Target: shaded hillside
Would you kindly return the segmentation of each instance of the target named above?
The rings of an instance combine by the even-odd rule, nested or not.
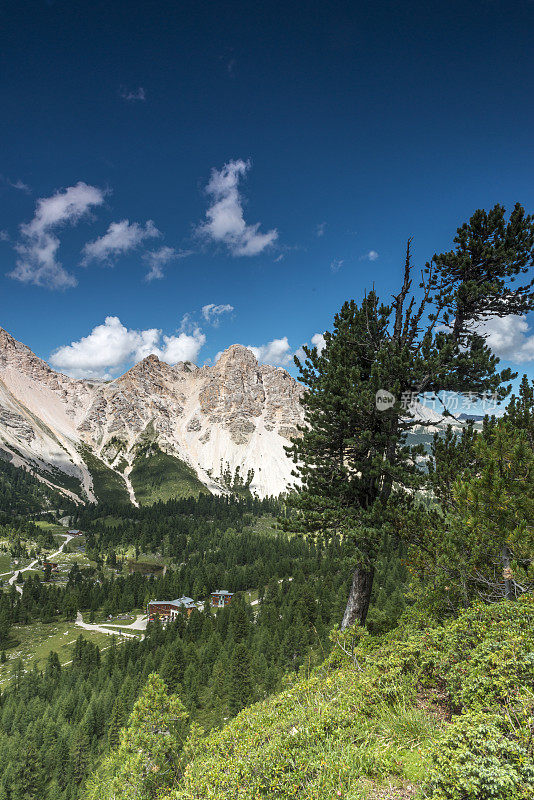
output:
[[[142,505],[150,505],[156,502],[191,497],[197,497],[201,494],[210,494],[209,490],[201,482],[192,468],[178,458],[167,454],[153,446],[138,455],[134,462],[130,477],[137,501]]]

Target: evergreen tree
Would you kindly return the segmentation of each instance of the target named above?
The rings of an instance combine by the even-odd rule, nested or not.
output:
[[[440,392],[469,392],[478,398],[491,391],[501,400],[510,390],[504,384],[513,377],[509,370],[496,372],[498,362],[476,330],[476,323],[488,317],[523,313],[534,307],[533,282],[515,287],[514,281],[532,267],[534,254],[534,220],[517,204],[507,222],[503,206],[495,206],[490,212],[478,211],[456,233],[454,250],[433,257],[423,271],[418,293],[412,293],[413,266],[408,242],[402,286],[390,305],[381,304],[374,290],[364,297],[361,305],[347,301],[335,318],[332,332],[326,332],[324,350],[304,348],[306,360],[295,360],[306,389],[302,397],[307,423],[290,449],[302,482],[302,490],[291,498],[296,514],[283,524],[310,537],[329,539],[336,536],[353,543],[355,569],[341,627],[366,620],[384,527],[402,533],[401,508],[412,506],[414,493],[426,478],[415,462],[423,447],[408,447],[405,437],[419,421],[414,414],[414,403],[423,393],[439,400]]]
[[[241,595],[234,598],[230,608],[230,634],[236,644],[237,643],[241,642],[247,638],[249,627],[249,622],[247,608]]]
[[[85,776],[90,757],[90,742],[86,733],[80,729],[76,733],[73,739],[70,750],[68,767],[68,771],[74,784],[78,785]]]
[[[523,431],[530,446],[534,451],[534,380],[530,384],[527,375],[523,375],[518,396],[513,395],[507,408],[506,413],[508,418],[515,429]]]
[[[473,448],[476,469],[467,469],[458,475],[452,487],[450,509],[444,518],[434,517],[434,522],[413,532],[413,539],[419,546],[413,558],[423,579],[431,578],[434,586],[447,596],[448,604],[454,608],[461,604],[468,605],[475,597],[491,603],[504,599],[512,600],[534,588],[534,540],[532,533],[534,526],[534,454],[524,430],[517,430],[507,416],[476,438]]]
[[[60,676],[61,672],[61,666],[58,655],[55,651],[51,651],[48,656],[46,663],[45,670],[45,677],[50,679],[55,680]]]
[[[253,694],[251,670],[251,662],[249,650],[245,644],[241,641],[234,649],[232,656],[230,668],[230,707],[233,713],[237,713],[250,702]]]
[[[179,639],[177,642],[172,643],[167,650],[160,668],[160,672],[161,676],[171,691],[175,692],[183,679],[186,666],[186,658],[184,648],[182,643]]]
[[[111,750],[116,748],[119,743],[119,737],[120,731],[125,724],[126,720],[126,711],[120,694],[115,700],[109,722],[107,736],[108,748]]]
[[[44,793],[45,781],[40,760],[36,749],[34,745],[30,743],[25,747],[20,759],[17,763],[12,781],[12,794],[13,800],[42,800]]]
[[[119,747],[103,764],[94,780],[90,781],[86,794],[87,798],[98,800],[131,794],[148,800],[158,796],[160,788],[171,786],[180,775],[181,765],[180,755],[188,731],[188,716],[179,698],[168,694],[166,686],[157,674],[151,674],[140,697],[135,704],[127,726],[121,733]],[[107,794],[101,794],[104,787]]]

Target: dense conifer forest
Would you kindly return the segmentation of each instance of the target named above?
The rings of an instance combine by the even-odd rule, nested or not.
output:
[[[223,586],[236,594],[231,605],[214,615],[207,607],[164,627],[156,623],[149,627],[144,641],[115,642],[103,653],[80,635],[74,651],[72,664],[62,668],[53,652],[43,668],[24,673],[21,663],[15,664],[1,700],[0,781],[6,797],[15,799],[28,796],[78,798],[82,781],[94,769],[102,755],[118,743],[118,737],[149,674],[158,671],[171,690],[179,693],[190,717],[207,730],[220,726],[244,707],[280,689],[284,676],[318,665],[330,650],[329,632],[342,613],[347,591],[346,552],[338,540],[321,547],[275,530],[263,535],[250,527],[257,521],[285,511],[278,501],[205,497],[194,500],[174,501],[142,509],[127,508],[128,517],[120,518],[121,508],[89,507],[78,513],[75,521],[86,530],[87,550],[97,566],[82,571],[74,564],[64,588],[46,586],[37,574],[26,579],[22,596],[13,588],[1,596],[2,646],[9,645],[10,625],[73,618],[78,610],[111,614],[144,607],[150,598],[173,598],[186,594],[198,599]],[[369,625],[377,631],[392,627],[402,611],[405,572],[396,541],[385,538]],[[181,564],[159,577],[136,574],[106,578],[99,574],[98,564],[116,563],[114,547],[135,541],[146,552],[159,552]],[[243,600],[243,590],[255,590],[259,603],[253,606]]]

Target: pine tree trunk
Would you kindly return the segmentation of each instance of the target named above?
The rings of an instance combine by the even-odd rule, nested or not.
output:
[[[515,599],[513,591],[513,587],[511,565],[511,556],[510,551],[507,545],[503,545],[502,550],[503,574],[506,599],[511,600]]]
[[[361,567],[357,567],[354,572],[349,596],[341,625],[341,631],[355,623],[363,626],[365,623],[369,607],[374,576],[374,566],[366,569]]]

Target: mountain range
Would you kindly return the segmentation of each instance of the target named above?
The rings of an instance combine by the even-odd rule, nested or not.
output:
[[[249,490],[261,497],[280,494],[294,481],[291,474],[293,466],[284,449],[304,419],[300,399],[302,388],[284,369],[259,364],[251,350],[236,344],[224,351],[213,366],[198,367],[188,362],[169,365],[150,354],[122,376],[110,381],[75,379],[57,372],[25,346],[0,327],[0,455],[16,466],[25,468],[59,491],[81,501],[128,500],[136,504],[206,492],[219,493]]]

